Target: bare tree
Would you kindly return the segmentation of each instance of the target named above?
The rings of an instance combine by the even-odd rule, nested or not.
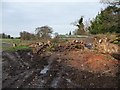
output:
[[[35,35],[31,33],[24,31],[22,32],[20,32],[20,39],[23,40],[28,40],[35,39]]]
[[[56,31],[54,34],[56,39],[57,37],[58,39],[59,35]]]
[[[100,0],[100,3],[113,5],[120,5],[120,0]]]
[[[90,19],[88,20],[86,20],[84,26],[85,24],[84,28],[87,34],[89,31],[89,29],[88,31],[90,24]]]
[[[72,35],[71,31],[70,30],[69,35]]]
[[[37,35],[38,36],[42,38],[51,38],[51,36],[52,32],[53,32],[51,27],[47,26],[43,26],[41,27],[37,27],[35,31]]]
[[[79,22],[75,22],[72,24],[78,28],[73,32],[75,35],[82,35],[86,33],[84,29],[83,18],[83,16],[81,16],[81,18],[77,21]]]

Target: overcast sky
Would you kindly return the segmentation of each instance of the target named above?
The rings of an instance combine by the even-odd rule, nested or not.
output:
[[[77,20],[82,16],[84,16],[84,21],[94,18],[103,7],[103,5],[99,3],[99,0],[70,0],[63,1],[61,0],[55,0],[57,1],[51,0],[30,0],[23,0],[25,1],[20,0],[16,0],[18,2],[15,2],[15,0],[4,0],[3,0],[2,5],[2,32],[9,34],[14,37],[19,36],[19,32],[23,31],[27,31],[33,33],[34,33],[36,27],[41,26],[47,25],[51,27],[52,27],[54,32],[58,32],[60,34],[65,34],[69,32],[70,31],[74,31],[75,29],[75,28],[71,23]],[[0,16],[1,18],[1,14]],[[0,24],[1,26],[1,22]]]

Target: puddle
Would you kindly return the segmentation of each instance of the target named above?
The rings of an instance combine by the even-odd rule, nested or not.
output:
[[[41,74],[46,74],[49,69],[50,69],[50,65],[48,65],[44,67],[45,68],[41,70],[40,73]]]
[[[29,56],[31,56],[31,53],[29,52],[26,54]]]
[[[26,54],[32,58],[34,57],[32,53],[30,52],[29,52]]]
[[[53,61],[53,58],[51,58],[48,60],[48,64],[49,65],[45,66],[44,67],[40,72],[40,74],[46,74],[47,72],[50,68]]]
[[[71,80],[70,79],[66,79],[67,82],[71,83]]]

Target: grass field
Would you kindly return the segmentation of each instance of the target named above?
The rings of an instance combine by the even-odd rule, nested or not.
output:
[[[12,43],[19,44],[20,43],[20,39],[1,39],[2,43],[3,43],[14,44]]]
[[[19,39],[0,39],[1,43],[0,49],[3,51],[14,51],[18,50],[29,49],[29,47],[27,45],[33,41],[22,41]],[[14,47],[12,45],[13,43],[17,45],[18,46]]]
[[[47,42],[47,40],[40,40],[42,39],[38,40],[22,40],[22,41],[19,39],[0,39],[1,45],[0,46],[0,50],[5,51],[12,51],[24,49],[29,49],[28,45],[32,43],[41,41],[42,42]],[[11,46],[14,44],[18,45],[15,47]]]

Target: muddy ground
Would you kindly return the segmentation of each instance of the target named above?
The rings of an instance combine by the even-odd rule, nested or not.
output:
[[[7,52],[3,52],[2,55],[2,88],[116,88],[120,87],[120,73],[119,69],[120,65],[119,58],[116,59],[116,58],[110,55],[100,54],[96,52],[87,51],[81,52],[80,50],[76,50],[61,52],[47,52],[42,55],[33,54],[32,51],[28,50],[23,50],[25,51]],[[118,54],[117,57],[119,57]]]

